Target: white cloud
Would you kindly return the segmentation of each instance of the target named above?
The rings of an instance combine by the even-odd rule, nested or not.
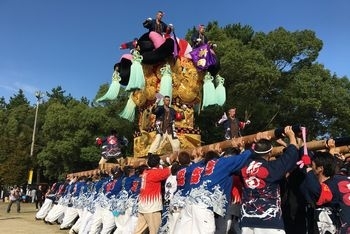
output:
[[[40,90],[39,88],[30,84],[22,83],[17,81],[17,82],[14,83],[14,86],[18,89],[16,90],[21,89],[26,93],[31,94],[33,94],[34,95],[36,91]]]
[[[16,92],[18,89],[12,86],[11,86],[4,84],[0,84],[0,89],[4,89],[10,92]]]

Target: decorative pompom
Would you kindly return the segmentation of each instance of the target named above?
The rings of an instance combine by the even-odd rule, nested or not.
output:
[[[175,117],[176,121],[180,121],[184,118],[183,117],[182,113],[178,112],[177,111]]]
[[[311,165],[311,157],[310,159],[309,155],[303,155],[301,158],[302,162],[303,160],[304,165],[309,166],[307,165]]]

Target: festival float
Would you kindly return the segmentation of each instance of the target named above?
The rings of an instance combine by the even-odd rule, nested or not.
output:
[[[137,158],[146,156],[150,146],[156,134],[155,123],[155,117],[150,110],[158,97],[167,96],[171,98],[171,106],[176,110],[176,117],[175,126],[181,149],[192,149],[201,146],[200,129],[194,125],[194,115],[196,110],[202,109],[210,105],[223,105],[225,101],[224,79],[218,74],[219,70],[218,60],[212,47],[206,44],[194,49],[186,40],[178,38],[173,34],[161,35],[156,32],[151,31],[132,41],[121,45],[122,49],[130,49],[132,53],[122,55],[120,61],[115,65],[111,83],[107,92],[96,102],[102,102],[108,100],[117,100],[120,88],[124,87],[129,96],[127,103],[120,116],[130,121],[137,121],[139,127],[134,133],[134,142],[133,157]],[[155,154],[162,155],[172,151],[169,142],[164,141]]]
[[[225,79],[219,75],[220,64],[213,47],[209,44],[205,44],[193,49],[188,41],[178,38],[173,34],[161,35],[152,31],[146,33],[130,42],[121,45],[120,49],[129,49],[130,53],[122,55],[119,61],[115,64],[111,83],[107,92],[95,101],[100,102],[111,100],[118,100],[119,89],[124,88],[128,94],[129,98],[124,109],[119,116],[132,122],[137,121],[138,128],[134,133],[134,140],[133,157],[127,157],[125,164],[134,165],[146,162],[146,156],[156,134],[155,123],[155,117],[152,113],[151,109],[155,102],[163,96],[170,96],[172,105],[176,112],[175,129],[180,142],[180,148],[190,153],[193,157],[197,157],[206,151],[218,149],[222,150],[232,147],[237,147],[242,140],[245,144],[252,144],[256,138],[258,134],[272,140],[282,137],[283,129],[274,129],[247,136],[240,137],[240,139],[232,139],[208,145],[202,146],[201,141],[200,129],[194,125],[195,111],[199,111],[211,105],[223,105],[226,100],[226,94],[224,84]],[[156,152],[165,161],[167,157],[172,157],[172,149],[169,141],[164,141]],[[100,169],[109,171],[117,165],[113,163],[107,163],[101,168],[83,172],[78,172],[70,175],[91,175],[99,173]],[[341,153],[348,153],[350,139],[346,138],[335,139],[336,146]],[[309,150],[318,150],[327,148],[327,140],[305,142]],[[274,147],[272,154],[277,155],[282,153],[283,147]],[[300,133],[300,125],[296,125],[292,127],[295,133]]]

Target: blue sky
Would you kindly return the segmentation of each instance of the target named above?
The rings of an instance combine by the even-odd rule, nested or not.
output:
[[[188,29],[201,23],[205,24],[215,20],[222,26],[229,24],[239,23],[252,26],[255,31],[269,32],[281,26],[290,31],[309,29],[315,31],[318,38],[322,39],[324,46],[317,61],[337,75],[350,77],[350,45],[350,1],[342,0],[296,0],[292,1],[270,0],[230,0],[208,1],[190,1],[179,0],[175,1],[167,0],[142,1],[138,0],[131,1],[103,0],[0,0],[0,97],[4,96],[6,101],[20,89],[24,90],[26,96],[31,103],[35,102],[35,91],[49,91],[59,85],[69,94],[78,99],[85,95],[90,101],[94,98],[101,84],[110,83],[114,64],[119,60],[122,54],[129,51],[119,50],[119,45],[141,35],[147,31],[142,26],[143,20],[149,17],[153,18],[158,10],[163,10],[165,14],[163,20],[174,25],[178,37],[184,37]]]

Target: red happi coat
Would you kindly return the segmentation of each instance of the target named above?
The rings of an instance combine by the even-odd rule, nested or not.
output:
[[[143,172],[142,177],[141,188],[139,198],[139,205],[138,209],[140,213],[152,213],[157,211],[161,211],[163,208],[162,200],[161,185],[161,181],[166,180],[170,173],[170,168],[163,168],[165,169],[157,168],[152,168]]]

